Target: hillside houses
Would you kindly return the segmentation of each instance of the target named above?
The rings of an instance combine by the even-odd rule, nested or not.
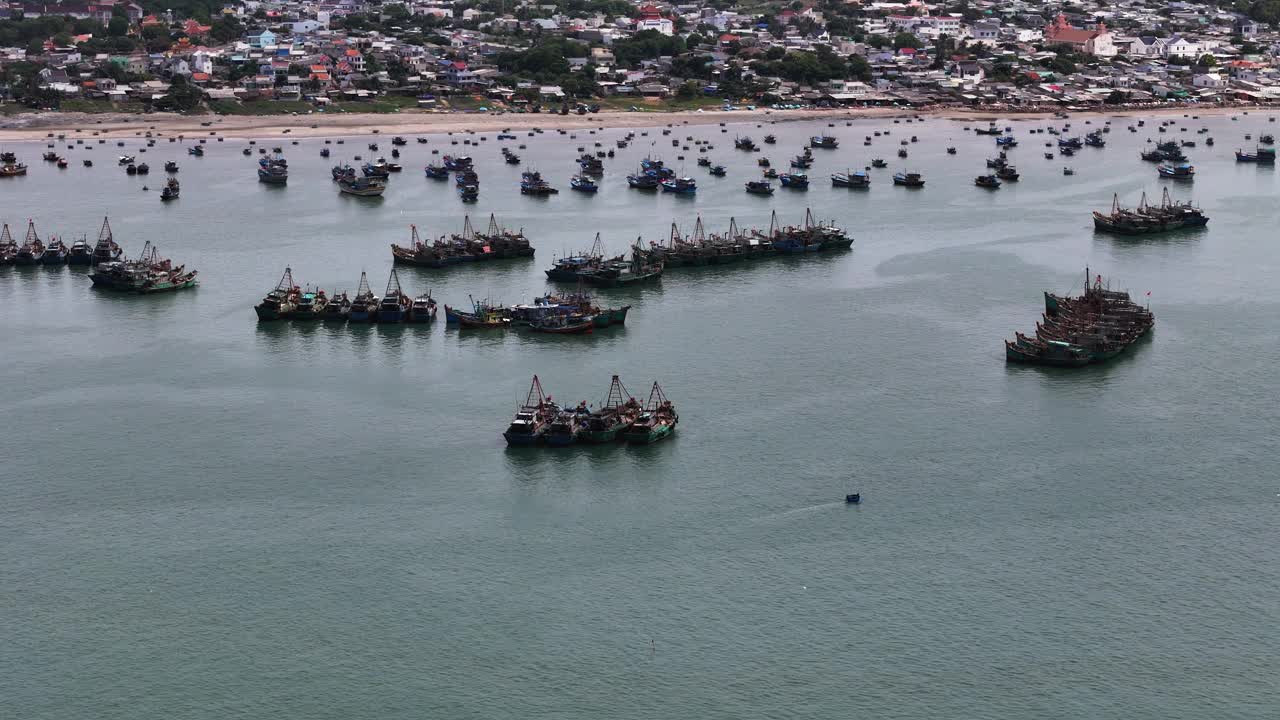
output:
[[[1276,58],[1280,51],[1280,34],[1240,13],[1195,3],[1175,2],[1165,6],[1130,0],[1073,12],[1029,0],[973,0],[964,12],[929,2],[865,2],[853,9],[779,6],[765,15],[732,7],[635,1],[629,14],[569,13],[564,5],[518,0],[498,14],[441,0],[372,5],[360,0],[245,2],[208,19],[143,14],[139,5],[118,0],[80,4],[23,2],[4,6],[33,18],[61,10],[79,21],[110,23],[114,16],[129,20],[124,40],[80,26],[66,48],[48,38],[33,47],[0,49],[0,63],[33,60],[42,65],[42,86],[56,93],[118,102],[150,99],[180,78],[199,87],[211,98],[243,101],[293,99],[314,103],[399,97],[401,106],[479,98],[518,108],[530,103],[558,104],[614,96],[757,103],[1044,106],[1173,100],[1203,102],[1269,101],[1280,97]],[[135,50],[112,53],[113,45]],[[538,65],[518,59],[536,56]]]

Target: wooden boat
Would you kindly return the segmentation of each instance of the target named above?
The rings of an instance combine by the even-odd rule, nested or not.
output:
[[[614,374],[605,400],[598,409],[590,412],[584,422],[579,423],[578,441],[582,442],[598,444],[616,441],[621,433],[631,426],[642,411],[640,403],[634,399],[621,383],[618,376]]]
[[[1001,181],[994,175],[982,175],[976,177],[974,181],[975,185],[990,189],[998,189],[1001,185]]]
[[[844,187],[858,189],[869,189],[871,185],[870,175],[864,171],[850,171],[846,173],[838,173],[831,176],[832,185],[835,187]]]
[[[673,405],[665,396],[656,380],[643,410],[636,418],[634,422],[623,431],[623,440],[632,444],[651,444],[674,434],[678,422],[678,416]]]
[[[123,255],[121,247],[114,241],[112,232],[107,218],[105,216],[100,231],[99,236],[95,244],[90,264],[93,265],[110,263],[119,261]]]
[[[1002,180],[1014,182],[1018,181],[1020,175],[1014,166],[1008,165],[1006,164],[997,169],[996,177]]]
[[[379,298],[373,294],[367,280],[367,274],[362,272],[355,297],[351,302],[348,318],[351,323],[371,323],[376,321],[378,314]]]
[[[517,410],[513,419],[503,435],[508,445],[519,446],[532,446],[541,441],[548,424],[560,410],[552,401],[551,396],[544,394],[538,377],[534,374],[531,386],[525,401]]]
[[[384,161],[377,163],[366,163],[362,166],[361,171],[365,177],[372,178],[385,179],[389,177],[391,171]]]
[[[165,172],[170,173],[176,173],[179,171],[179,167],[177,163],[173,161],[167,161],[164,165]]]
[[[511,327],[512,322],[504,307],[492,305],[487,301],[477,301],[471,298],[472,308],[471,312],[463,311],[445,304],[446,323],[450,325],[457,325],[462,328],[477,329],[499,329]]]
[[[323,290],[312,290],[308,288],[300,293],[297,299],[297,304],[291,319],[305,321],[323,319],[325,311],[329,301],[327,296]]]
[[[1188,163],[1181,163],[1176,165],[1170,164],[1162,164],[1157,168],[1159,176],[1164,179],[1171,179],[1181,181],[1193,181],[1196,168]]]
[[[876,158],[871,161],[871,166],[874,168],[887,168],[887,163],[884,159]]]
[[[7,222],[0,231],[0,265],[8,265],[13,263],[19,248],[12,236]]]
[[[814,136],[810,138],[810,147],[828,149],[836,149],[839,144],[838,139],[834,137],[826,135],[819,136]]]
[[[450,171],[445,167],[440,165],[428,164],[425,168],[425,173],[428,178],[443,180],[447,180],[450,175]]]
[[[795,189],[807,189],[809,184],[809,180],[807,175],[803,173],[784,173],[779,175],[779,179],[783,187]]]
[[[1162,193],[1161,203],[1157,206],[1149,206],[1144,192],[1137,208],[1132,210],[1121,207],[1118,201],[1118,195],[1113,197],[1113,204],[1109,215],[1094,210],[1093,216],[1095,229],[1099,231],[1127,235],[1162,233],[1185,228],[1202,227],[1207,224],[1209,218],[1199,209],[1187,202],[1173,202],[1166,187]]]
[[[758,149],[753,140],[747,136],[743,136],[741,137],[735,137],[734,142],[735,149],[747,151],[755,151]]]
[[[412,299],[402,291],[398,278],[397,271],[393,268],[390,274],[386,290],[378,306],[377,317],[377,323],[400,323],[406,321],[412,306]]]
[[[893,181],[894,185],[909,187],[922,187],[926,184],[922,174],[911,172],[898,172],[893,177]]]
[[[326,322],[344,322],[348,320],[350,313],[352,304],[345,292],[340,294],[337,294],[328,300],[321,315],[320,319]]]
[[[590,178],[584,175],[576,175],[571,178],[570,183],[572,189],[580,192],[589,193],[595,193],[599,190],[599,186]]]
[[[90,265],[93,255],[93,247],[87,243],[87,236],[82,235],[80,239],[75,241],[68,250],[67,255],[67,263],[70,265]],[[0,241],[1,247],[4,241]]]
[[[599,287],[616,287],[633,285],[660,280],[663,272],[663,266],[660,262],[655,264],[643,261],[639,254],[634,254],[631,260],[616,260],[605,262],[591,269],[579,272],[577,277],[587,284]]]
[[[300,289],[293,281],[290,268],[286,267],[283,275],[275,288],[271,290],[255,308],[259,321],[271,321],[288,319],[292,317],[298,308],[298,301],[301,295]]]
[[[1091,283],[1087,268],[1085,294],[1075,298],[1044,293],[1045,311],[1033,337],[1016,332],[1014,341],[1005,341],[1007,362],[1066,367],[1080,367],[1109,360],[1117,356],[1150,331],[1154,324],[1154,317],[1149,310],[1132,302],[1128,293],[1112,291],[1104,287],[1100,276]]]
[[[22,163],[6,163],[0,167],[0,177],[9,177],[22,176],[27,174],[27,166]]]
[[[178,180],[175,178],[170,178],[162,190],[160,198],[163,201],[169,201],[177,199],[180,193],[180,186]]]
[[[39,262],[44,265],[61,265],[66,264],[68,253],[68,249],[64,242],[58,238],[54,237],[46,244],[44,253]]]
[[[530,329],[536,332],[552,334],[591,334],[595,326],[592,317],[576,316],[555,313],[545,315],[529,324]]]
[[[29,220],[27,232],[23,242],[19,247],[13,261],[14,265],[35,265],[42,263],[45,252],[45,245],[39,237],[32,220]]]
[[[775,192],[772,184],[764,181],[748,181],[745,185],[747,193],[761,195],[771,195]]]
[[[672,177],[661,181],[661,185],[663,192],[691,195],[696,193],[697,189],[696,181],[692,178],[688,177]]]
[[[362,197],[377,197],[383,195],[387,187],[385,181],[379,178],[366,176],[357,178],[351,177],[339,179],[338,184],[341,193]]]
[[[409,311],[407,322],[417,324],[426,324],[431,322],[436,318],[437,312],[437,306],[436,302],[429,293],[415,297]]]
[[[543,434],[543,440],[548,446],[557,447],[571,446],[577,439],[583,426],[587,421],[590,415],[590,409],[584,404],[580,404],[574,410],[562,409],[556,413],[546,428]]]
[[[275,184],[281,185],[287,183],[288,175],[287,162],[285,162],[283,157],[277,155],[272,158],[261,158],[257,172],[260,183]]]
[[[521,194],[539,196],[543,196],[558,193],[558,190],[550,185],[537,171],[524,171],[521,176],[520,189]]]

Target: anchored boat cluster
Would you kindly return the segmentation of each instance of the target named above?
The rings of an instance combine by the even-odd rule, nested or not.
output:
[[[1065,367],[1077,367],[1112,360],[1148,332],[1154,326],[1154,317],[1149,310],[1132,302],[1128,293],[1106,289],[1099,274],[1090,285],[1089,272],[1086,268],[1086,287],[1084,295],[1073,298],[1044,293],[1045,311],[1033,337],[1016,332],[1016,341],[1005,341],[1007,362]]]
[[[768,231],[753,229],[743,231],[738,228],[735,220],[731,218],[728,231],[723,234],[707,233],[699,217],[692,233],[687,236],[682,236],[674,222],[669,236],[665,242],[650,242],[646,248],[639,241],[634,247],[635,253],[648,263],[658,263],[665,267],[700,266],[731,263],[744,260],[836,250],[848,250],[854,241],[845,230],[833,224],[815,221],[811,211],[806,210],[804,224],[799,226],[782,226],[778,221],[776,211],[772,215]]]
[[[562,407],[554,402],[551,396],[544,393],[539,380],[535,374],[525,402],[518,408],[514,418],[503,435],[509,445],[516,446],[542,445],[560,447],[576,444],[601,444],[621,441],[632,444],[652,444],[673,434],[679,419],[674,406],[666,397],[658,383],[654,382],[648,399],[643,405],[628,393],[617,375],[613,376],[606,398],[598,407],[583,402],[572,408]]]
[[[166,292],[195,287],[198,283],[195,270],[188,270],[182,265],[175,266],[170,259],[159,257],[157,248],[148,241],[137,259],[131,260],[125,259],[121,248],[114,240],[108,220],[104,218],[97,242],[91,247],[84,236],[69,247],[60,239],[52,238],[47,244],[39,237],[33,221],[29,221],[26,235],[21,246],[15,242],[6,223],[0,231],[0,265],[91,265],[89,277],[96,288],[143,294]]]
[[[471,310],[463,310],[445,305],[447,325],[467,329],[503,329],[511,327],[526,327],[535,332],[554,334],[588,334],[599,328],[624,325],[631,306],[627,305],[617,308],[601,308],[590,294],[581,291],[562,295],[550,294],[536,298],[533,303],[508,307],[492,304],[486,300],[471,300]]]
[[[1209,219],[1200,208],[1195,207],[1189,202],[1173,202],[1167,189],[1163,189],[1160,206],[1149,205],[1144,192],[1136,209],[1123,208],[1119,204],[1118,195],[1113,197],[1113,204],[1109,215],[1098,211],[1093,212],[1095,230],[1126,235],[1151,234],[1180,229],[1205,226]]]
[[[410,296],[402,290],[396,271],[392,269],[384,295],[380,298],[373,294],[368,283],[366,273],[362,273],[355,298],[349,298],[345,292],[328,294],[322,289],[302,288],[294,282],[290,268],[286,268],[280,281],[255,308],[259,321],[287,320],[393,324],[400,323],[428,324],[436,318],[437,304],[429,293],[415,297]]]
[[[411,244],[407,247],[391,244],[394,263],[433,268],[442,268],[461,263],[516,258],[532,258],[536,252],[522,230],[514,231],[503,228],[492,213],[485,233],[474,232],[469,215],[465,216],[463,231],[428,243],[421,240],[416,225],[411,226]]]

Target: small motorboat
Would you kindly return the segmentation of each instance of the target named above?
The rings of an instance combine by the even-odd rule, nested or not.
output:
[[[1063,173],[1065,176],[1069,176],[1074,175],[1074,169],[1068,166],[1064,166]]]
[[[976,177],[974,182],[976,186],[992,189],[998,189],[1001,185],[1001,181],[994,175],[982,175]]]
[[[861,500],[860,493],[855,493],[851,494],[847,494],[844,501],[848,504],[859,504]]]

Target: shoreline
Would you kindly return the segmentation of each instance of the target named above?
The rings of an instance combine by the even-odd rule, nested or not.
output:
[[[1172,106],[1065,111],[1032,109],[939,107],[913,109],[883,108],[776,110],[767,109],[652,112],[605,111],[589,115],[444,113],[410,112],[391,114],[334,114],[242,116],[155,114],[98,114],[45,112],[8,116],[0,129],[0,142],[40,141],[61,134],[80,139],[91,137],[121,139],[147,135],[206,137],[213,135],[233,139],[248,139],[288,135],[294,138],[320,138],[380,134],[424,135],[428,134],[527,131],[537,128],[559,130],[644,128],[671,125],[697,125],[906,118],[917,117],[957,121],[1016,121],[1052,119],[1056,112],[1066,112],[1073,118],[1212,115],[1217,116],[1247,113],[1251,111],[1277,112],[1280,106],[1247,104],[1243,105],[1190,107]]]

